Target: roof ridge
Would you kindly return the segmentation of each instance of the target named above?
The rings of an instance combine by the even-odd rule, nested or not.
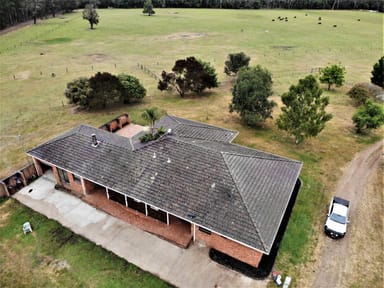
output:
[[[153,145],[154,144],[155,144],[168,139],[178,139],[177,137],[173,137],[167,133],[165,133],[158,138],[154,140],[149,141],[145,143],[141,143],[136,147],[135,148],[133,144],[132,148],[134,148],[133,151],[137,151]]]
[[[268,155],[268,154],[272,156],[271,157],[258,155],[243,154],[241,153],[231,152],[221,151],[222,154],[226,154],[233,155],[241,157],[254,158],[270,160],[274,161],[289,162],[300,163],[300,161],[292,159],[287,158],[279,155],[277,155],[270,153],[263,152],[256,149],[251,148],[244,146],[240,146],[243,147],[258,151],[259,152]]]
[[[109,145],[115,146],[117,147],[130,149],[132,152],[134,149],[134,147],[130,138],[111,132],[98,128],[85,124],[80,124],[74,131],[74,133],[76,133],[85,137],[89,137],[89,131],[88,131],[84,129],[88,129],[100,136],[103,139],[97,139],[102,142],[106,143]],[[127,145],[122,145],[125,144]]]
[[[216,129],[229,131],[238,133],[238,131],[226,128],[220,127],[210,124],[193,120],[188,119],[180,117],[173,115],[168,115],[168,116],[173,118],[176,122],[180,124],[185,125],[202,128]],[[188,121],[193,123],[185,123],[179,120],[180,119],[184,119]],[[177,119],[174,118],[179,118]],[[197,124],[194,124],[195,123]]]
[[[167,116],[177,123],[179,125],[182,123],[177,119],[175,118],[181,118],[174,115],[165,115]]]
[[[229,143],[225,142],[221,144],[232,146],[230,145],[232,145],[247,149],[254,150],[261,153],[268,155],[268,154],[272,156],[271,157],[256,155],[252,155],[232,152],[228,152],[216,149],[210,146],[205,146],[204,143],[195,143],[194,141],[200,141],[206,142],[215,143],[215,141],[203,140],[192,138],[194,137],[169,137],[171,138],[187,144],[200,147],[206,150],[213,151],[223,154],[233,155],[242,157],[253,158],[254,158],[277,161],[295,163],[301,163],[300,161],[291,159],[281,156],[270,153],[263,152],[249,147],[243,146],[233,143],[229,142]],[[186,141],[185,142],[184,138],[190,139],[194,139],[196,140],[192,141]]]
[[[216,153],[221,153],[222,151],[215,149],[214,148],[205,146],[201,144],[195,143],[194,141],[200,141],[200,139],[198,139],[191,137],[179,137],[175,136],[177,137],[169,137],[169,139],[173,139],[177,141],[179,141],[183,143],[188,144],[202,148],[206,150],[213,151],[218,152]],[[216,141],[202,140],[203,141],[207,142],[216,143]],[[193,139],[193,141],[186,141],[184,140],[185,138],[189,139]],[[225,143],[227,142],[222,142]],[[232,143],[227,143],[230,144]]]
[[[244,201],[244,199],[240,189],[239,188],[231,172],[231,170],[223,154],[225,153],[221,152],[220,153],[222,156],[224,163],[227,168],[229,172],[229,174],[240,196],[241,200],[243,204],[246,208],[246,212],[247,212],[249,218],[253,224],[254,227],[258,237],[262,245],[264,250],[267,251],[266,245],[265,244],[262,238],[257,225],[256,224],[254,220],[251,216],[247,204],[246,206],[246,201]]]
[[[204,123],[201,123],[205,125],[197,125],[196,123],[196,125],[184,123],[181,123],[181,124],[190,126],[200,128],[211,129],[215,129],[228,131],[233,132],[237,132],[237,131],[221,127],[219,127],[212,125]]]

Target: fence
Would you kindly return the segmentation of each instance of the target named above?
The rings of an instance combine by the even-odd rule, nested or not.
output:
[[[0,180],[0,197],[9,197],[14,194],[21,189],[37,178],[37,172],[35,168],[34,164],[28,164],[28,165],[15,172],[11,175],[8,177],[4,178]]]

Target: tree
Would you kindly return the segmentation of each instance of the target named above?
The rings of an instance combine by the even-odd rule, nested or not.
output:
[[[282,101],[285,106],[281,108],[282,112],[277,120],[277,124],[278,128],[286,131],[294,136],[297,144],[303,142],[306,138],[317,136],[325,127],[326,122],[332,119],[332,114],[326,113],[325,109],[329,102],[329,98],[321,96],[322,92],[316,79],[313,75],[309,75],[303,79],[300,79],[297,85],[292,85],[287,92],[282,95]]]
[[[249,56],[242,52],[239,53],[229,54],[226,61],[225,60],[225,65],[224,72],[229,76],[233,74],[237,74],[240,68],[243,67],[247,67],[249,66],[250,58]]]
[[[126,104],[132,101],[138,101],[145,97],[146,93],[146,89],[144,88],[136,77],[122,73],[118,75],[118,78],[122,86],[121,96],[122,98],[122,102]]]
[[[328,90],[330,90],[331,86],[331,85],[335,84],[338,88],[344,84],[345,80],[344,78],[345,74],[345,68],[342,66],[335,64],[332,65],[328,66],[320,70],[320,82],[328,84]]]
[[[90,28],[94,30],[93,25],[97,25],[99,22],[99,16],[93,4],[87,4],[84,9],[83,12],[83,19],[88,20],[90,25]]]
[[[90,86],[89,79],[85,77],[81,77],[76,79],[71,82],[67,83],[67,88],[65,91],[65,96],[69,99],[69,103],[78,105],[83,108],[87,108],[89,105],[89,97],[91,90]]]
[[[43,6],[43,3],[39,0],[30,0],[32,1],[28,1],[25,3],[26,9],[30,10],[30,11],[32,15],[34,25],[35,24],[37,24],[37,18],[41,15]]]
[[[364,105],[358,108],[354,115],[353,115],[352,119],[355,125],[357,133],[361,133],[365,129],[376,129],[384,124],[384,110],[382,106],[376,103],[372,102],[372,100],[367,100]]]
[[[380,58],[378,62],[374,64],[373,69],[371,73],[372,75],[371,79],[371,83],[375,84],[383,88],[384,88],[384,56]]]
[[[161,114],[156,107],[150,107],[152,108],[145,109],[141,116],[142,116],[143,119],[149,123],[151,130],[151,134],[154,135],[154,127],[155,123],[161,116]]]
[[[371,95],[370,91],[368,89],[364,84],[360,83],[355,85],[346,93],[355,101],[357,105],[361,105],[365,103],[369,98]]]
[[[145,0],[144,3],[143,8],[143,12],[144,14],[148,14],[148,16],[150,16],[156,13],[155,12],[153,9],[153,5],[151,0]]]
[[[247,125],[256,126],[263,122],[268,118],[272,118],[272,113],[273,107],[277,105],[273,100],[269,101],[268,97],[272,95],[272,81],[271,74],[268,70],[258,65],[256,67],[248,68],[244,67],[240,69],[233,89],[232,96],[233,94],[232,102],[229,107],[231,114],[234,110],[239,113],[241,118]]]
[[[214,68],[210,64],[210,63],[199,60],[192,56],[185,59],[181,59],[176,61],[174,66],[172,69],[173,72],[169,72],[163,71],[161,75],[161,79],[158,84],[158,89],[162,91],[167,89],[170,87],[174,87],[182,98],[186,92],[191,91],[200,94],[207,88],[218,87],[217,75]]]
[[[61,1],[60,5],[64,12],[68,13],[73,11],[74,9],[78,8],[79,4],[77,0],[63,0],[65,1]]]
[[[119,102],[121,98],[123,87],[118,78],[115,76],[107,72],[99,72],[89,79],[89,81],[91,90],[89,94],[88,100],[89,104],[89,108],[104,108],[110,104]]]

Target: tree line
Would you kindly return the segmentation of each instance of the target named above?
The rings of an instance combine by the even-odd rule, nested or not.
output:
[[[376,10],[382,12],[384,11],[383,0],[246,0],[248,1],[240,0],[152,0],[153,8],[211,8],[234,9],[254,9],[267,8],[272,9],[276,8],[291,9],[359,9]],[[89,3],[94,4],[99,8],[106,8],[110,7],[119,8],[143,8],[145,0],[0,0],[0,29],[33,19],[36,23],[37,18],[44,18],[50,16],[55,17],[55,14],[59,12],[64,13],[73,11],[74,9],[83,8]]]
[[[235,9],[249,9],[272,8],[295,9],[366,9],[383,11],[383,4],[382,0],[245,0],[247,1],[241,0],[151,0],[155,8],[212,8]],[[116,7],[117,8],[142,8],[145,0],[98,0],[98,8]]]
[[[55,17],[57,12],[70,12],[78,8],[80,3],[76,0],[0,0],[0,29],[3,29],[21,22],[33,20],[35,24],[38,18],[45,18],[49,16]]]

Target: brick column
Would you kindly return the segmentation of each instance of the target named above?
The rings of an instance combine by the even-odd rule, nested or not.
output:
[[[43,175],[43,171],[41,167],[40,162],[33,157],[33,159],[32,157],[33,161],[36,171],[38,175],[38,176],[42,176]]]

